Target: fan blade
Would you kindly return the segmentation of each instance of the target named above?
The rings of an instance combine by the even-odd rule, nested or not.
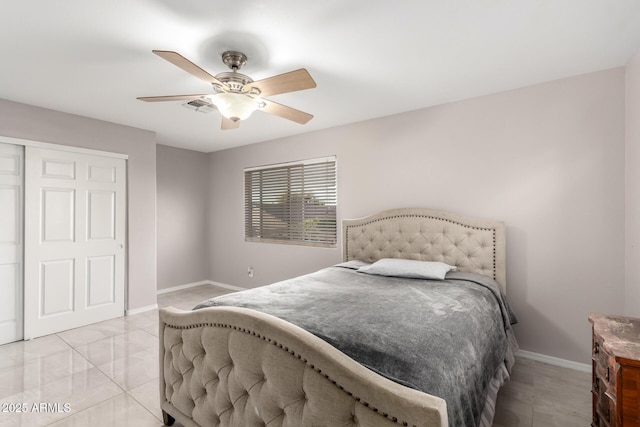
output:
[[[260,90],[260,96],[263,97],[313,88],[317,87],[316,83],[306,69],[299,69],[297,70],[256,81],[248,84],[243,88],[243,92],[247,92],[251,90],[251,88],[256,88]]]
[[[185,95],[163,96],[141,97],[136,98],[139,100],[147,102],[153,102],[172,101],[191,100],[200,98],[208,94],[195,94],[193,95]]]
[[[234,121],[223,116],[222,115],[222,120],[221,129],[224,130],[229,130],[238,128],[240,124],[240,121]]]
[[[221,85],[227,89],[227,85],[220,81],[206,71],[176,52],[170,51],[153,50],[152,52],[169,62],[198,78],[208,83]]]
[[[268,113],[273,114],[292,121],[302,124],[306,124],[314,116],[312,115],[295,109],[275,102],[264,99],[261,100],[266,104],[260,110]]]

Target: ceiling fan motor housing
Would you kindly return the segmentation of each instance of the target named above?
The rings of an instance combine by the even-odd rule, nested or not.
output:
[[[227,51],[222,54],[222,59],[225,64],[231,69],[235,71],[240,69],[246,64],[247,60],[246,55],[240,52],[236,51]]]
[[[223,83],[227,85],[231,92],[241,92],[242,89],[246,84],[254,82],[251,78],[243,74],[235,72],[225,72],[215,75],[216,79]],[[224,88],[217,84],[213,83],[213,86],[216,92],[225,92]]]

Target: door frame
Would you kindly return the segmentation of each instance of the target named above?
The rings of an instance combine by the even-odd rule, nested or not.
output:
[[[68,151],[76,153],[123,159],[128,160],[129,156],[126,154],[110,152],[67,145],[30,140],[8,137],[0,135],[0,142],[18,145],[61,151]]]

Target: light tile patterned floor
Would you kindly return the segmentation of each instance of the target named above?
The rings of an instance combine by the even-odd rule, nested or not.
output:
[[[19,342],[0,346],[0,409],[16,409],[16,403],[27,412],[0,412],[0,427],[35,426],[130,426],[141,427],[162,425],[158,397],[158,320],[157,309],[140,314],[111,320],[25,342]],[[589,426],[590,422],[590,374],[575,371],[518,358],[511,380],[499,393],[495,427],[555,427]],[[225,289],[205,285],[158,296],[158,305],[189,309],[204,299],[228,293]],[[37,412],[41,403],[58,404]]]
[[[591,425],[591,374],[541,363],[522,358],[518,358],[511,375],[511,379],[499,392],[494,423],[494,427],[585,427]]]

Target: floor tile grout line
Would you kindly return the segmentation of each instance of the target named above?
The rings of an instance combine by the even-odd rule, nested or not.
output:
[[[122,392],[127,393],[127,391],[117,383],[114,379],[109,376],[109,374],[99,367],[113,362],[147,351],[149,351],[152,347],[147,348],[137,352],[132,353],[117,359],[98,365],[94,365],[91,360],[86,357],[65,341],[65,344],[69,346],[71,350],[75,352],[81,356],[87,363],[98,370],[102,374],[111,382],[117,386]],[[155,338],[158,338],[150,334],[146,331],[142,331]],[[119,335],[123,335],[132,331],[128,331]],[[94,343],[100,340],[98,340],[92,342]],[[104,339],[111,338],[108,337]]]
[[[142,407],[148,412],[155,418],[159,421],[163,423],[162,419],[155,414],[141,402],[132,395],[131,395],[130,391],[126,391],[125,393],[130,397],[133,399]],[[146,383],[142,385],[138,387],[140,387],[149,383]],[[154,381],[156,380],[151,380]]]
[[[72,348],[76,349],[83,346],[87,346],[98,342],[107,340],[122,336],[130,333],[139,331],[156,338],[158,338],[144,329],[142,328],[135,328],[137,329],[132,329],[118,334],[102,338],[99,339],[94,341],[83,344],[81,344]]]
[[[129,332],[130,331],[126,331],[124,332],[115,334],[110,336],[99,338],[93,341],[88,342],[84,342],[81,344],[74,346],[62,337],[57,333],[58,337],[64,341],[73,348],[76,348],[83,345],[87,345],[101,340],[107,338],[108,338],[119,335]],[[79,328],[75,328],[73,329],[78,329],[86,327],[92,325],[87,325]],[[62,332],[67,332],[73,330],[72,328],[71,330],[64,331]],[[112,320],[114,319],[109,319]],[[102,322],[97,322],[100,323]]]
[[[51,353],[41,357],[47,358],[54,356],[59,355],[65,352],[70,351],[76,354],[89,365],[85,369],[81,369],[77,371],[70,372],[65,375],[58,378],[54,378],[49,381],[43,382],[39,382],[37,387],[27,388],[29,389],[24,389],[17,393],[12,394],[22,394],[36,390],[67,377],[70,377],[81,372],[87,371],[93,368],[98,368],[94,365],[87,359],[73,348],[69,346],[69,348]],[[32,362],[37,362],[41,360],[41,358],[34,358],[32,359],[23,360],[21,364]],[[12,366],[6,368],[8,369],[16,369],[17,364]],[[0,400],[5,399],[11,397],[11,395],[3,397],[0,397]],[[66,342],[65,345],[69,345]]]
[[[70,349],[77,354],[83,359],[92,367],[96,367],[93,363],[79,352],[74,348]]]
[[[127,330],[123,332],[119,331],[119,332],[113,335],[111,335],[99,338],[95,340],[87,342],[74,346],[62,337],[58,336],[63,341],[72,348],[76,348],[82,346],[92,344],[94,343],[102,340],[111,338],[129,333],[133,331],[140,330],[141,330],[147,333],[149,333],[142,328],[137,328],[135,329]],[[90,326],[92,325],[86,325],[88,326],[83,326],[85,327]],[[103,322],[99,322],[95,324],[98,324]],[[120,319],[121,318],[116,318],[116,319]],[[67,331],[62,331],[65,332],[69,332]],[[114,320],[114,319],[110,319],[110,320]],[[81,328],[77,328],[75,329],[79,329]]]
[[[95,403],[79,411],[72,413],[70,413],[63,417],[50,423],[44,425],[45,427],[48,426],[53,425],[57,423],[73,416],[75,416],[95,407],[107,401],[115,398],[120,396],[127,393],[125,392],[127,391],[122,391],[122,392],[118,394],[105,399]]]
[[[113,363],[121,360],[138,354],[147,351],[154,347],[146,347],[141,350],[131,353],[127,353],[120,357],[115,358],[103,363],[97,364],[93,363],[92,361],[78,352],[80,355],[91,363],[96,367],[105,365],[109,363]],[[155,339],[159,339],[145,330],[139,329],[149,335]],[[96,343],[99,341],[94,341],[91,345]],[[78,351],[77,348],[74,348],[75,351]],[[104,339],[110,339],[109,338]]]
[[[125,393],[127,392],[124,390],[107,375],[103,373],[100,369],[92,365],[92,367],[82,371],[87,371],[93,369],[95,369],[107,379],[107,381],[113,383],[121,392],[114,396],[108,397],[93,404],[79,411],[67,414],[58,419],[46,424],[42,424],[42,426],[48,426],[59,422],[70,417],[102,403],[110,399]],[[40,387],[20,392],[19,394],[24,396],[24,393],[34,390],[38,390],[43,387]],[[72,373],[69,377],[73,376],[76,373]]]
[[[55,333],[54,335],[64,342],[67,345],[72,348],[74,348],[70,343],[61,336],[60,337],[60,333]],[[65,332],[67,331],[63,331],[61,332]]]
[[[122,387],[120,385],[98,366],[95,366],[95,368],[111,382],[117,387],[124,393],[128,392]]]
[[[150,347],[143,350],[133,353],[121,358],[119,358],[109,362],[106,362],[95,367],[108,378],[118,385],[124,392],[130,391],[125,389],[115,382],[115,380],[109,376],[109,374],[99,367],[104,367],[105,365],[112,364],[118,361],[120,361],[129,357],[132,357],[141,353],[146,352],[147,352],[152,349],[157,350],[157,349]],[[139,386],[134,387],[135,388]]]

